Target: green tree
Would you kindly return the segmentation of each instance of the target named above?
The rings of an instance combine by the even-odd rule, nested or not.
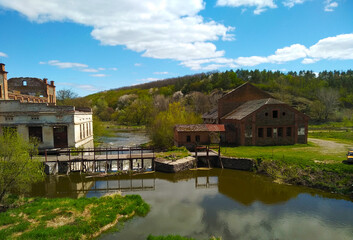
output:
[[[16,131],[6,130],[2,136],[0,136],[0,203],[4,198],[4,196],[10,192],[15,191],[21,193],[23,193],[30,189],[30,185],[35,182],[42,180],[44,176],[43,165],[38,159],[31,157],[38,152],[34,143],[25,141]]]
[[[191,112],[187,112],[184,106],[181,105],[180,102],[175,102],[170,104],[169,103],[169,107],[167,111],[160,112],[154,119],[148,127],[148,131],[150,135],[153,145],[166,148],[173,146],[174,142],[173,140],[174,132],[174,126],[178,124],[192,124],[201,123],[201,117]]]

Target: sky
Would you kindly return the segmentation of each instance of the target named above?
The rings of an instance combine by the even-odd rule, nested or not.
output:
[[[47,78],[55,83],[57,90],[70,89],[82,96],[101,91],[163,79],[211,71],[221,71],[241,69],[278,70],[284,72],[290,71],[311,70],[315,72],[326,70],[347,70],[353,67],[353,0],[142,0],[0,0],[0,62],[5,63],[9,78],[16,77],[28,77]]]

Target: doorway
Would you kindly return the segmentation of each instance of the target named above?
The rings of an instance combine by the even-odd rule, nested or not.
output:
[[[67,126],[60,126],[56,127],[53,127],[54,143],[54,148],[67,148],[68,146],[67,130]]]

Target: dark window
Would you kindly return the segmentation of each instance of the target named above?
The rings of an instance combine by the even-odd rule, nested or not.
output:
[[[286,130],[286,136],[291,136],[292,134],[292,128],[291,127],[287,127]]]
[[[2,86],[0,84],[0,98],[2,98]]]
[[[278,110],[275,110],[271,113],[273,113],[273,118],[278,118]]]
[[[268,113],[266,111],[265,116],[268,116]]]
[[[33,138],[37,139],[39,142],[43,142],[42,135],[42,127],[28,127],[29,131],[29,135],[30,139]]]
[[[263,128],[258,128],[258,137],[263,137]]]
[[[279,128],[278,129],[278,137],[283,137],[283,128],[281,127]]]
[[[287,114],[284,112],[282,112],[282,115],[285,116]]]
[[[200,136],[198,135],[195,136],[195,141],[198,142],[200,142]]]
[[[186,141],[188,142],[191,142],[191,138],[188,134],[187,139]]]
[[[272,128],[267,128],[267,137],[272,137]]]

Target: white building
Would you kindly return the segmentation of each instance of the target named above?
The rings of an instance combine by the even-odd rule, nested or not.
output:
[[[78,109],[73,106],[55,106],[50,102],[42,103],[24,102],[20,100],[10,100],[7,96],[7,76],[3,64],[1,64],[0,75],[0,134],[3,134],[7,128],[16,129],[18,133],[22,135],[27,141],[32,137],[37,138],[40,149],[53,148],[81,147],[88,148],[93,147],[93,120],[91,108],[82,108]]]

